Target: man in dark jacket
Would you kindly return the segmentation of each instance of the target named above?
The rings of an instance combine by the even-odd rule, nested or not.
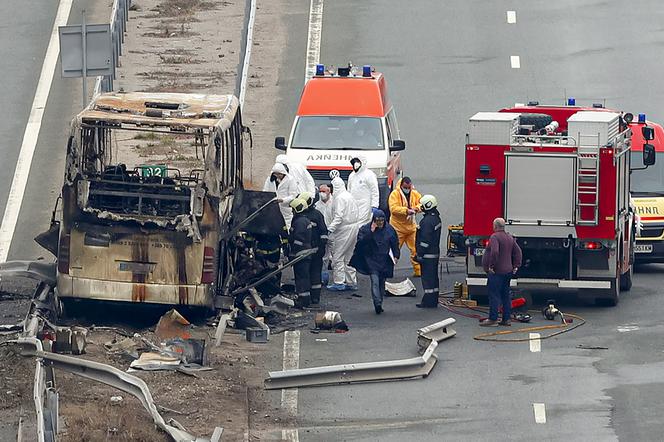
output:
[[[311,230],[312,236],[311,243],[312,247],[318,249],[311,257],[310,269],[311,289],[311,304],[319,304],[322,285],[321,281],[323,264],[323,259],[325,254],[328,237],[328,232],[323,214],[314,207],[317,200],[317,194],[314,196],[307,192],[303,192],[297,197],[305,200],[307,204],[307,208],[304,212],[311,224]]]
[[[438,307],[439,285],[438,267],[440,252],[440,240],[442,223],[439,212],[437,209],[437,199],[432,195],[424,195],[420,200],[420,207],[424,214],[424,218],[420,221],[416,235],[416,259],[421,265],[421,278],[424,294],[421,302],[415,305],[419,308],[434,308]]]
[[[362,226],[358,232],[357,241],[350,265],[362,274],[369,275],[371,280],[371,288],[373,301],[376,314],[380,314],[384,311],[382,307],[383,298],[385,294],[385,280],[392,277],[394,266],[400,255],[397,233],[391,225],[386,222],[385,213],[379,209],[373,209],[372,221]]]
[[[306,201],[296,197],[290,204],[293,212],[293,216],[291,224],[289,240],[290,250],[290,259],[295,259],[302,253],[312,248],[312,228],[311,223],[305,213],[307,206]],[[293,266],[296,290],[298,297],[298,305],[305,307],[309,306],[311,301],[311,279],[310,275],[311,257],[309,256]]]
[[[514,237],[505,231],[505,220],[501,218],[496,218],[493,223],[494,232],[491,236],[482,260],[483,267],[488,276],[489,318],[481,321],[480,326],[497,326],[498,308],[501,303],[503,308],[501,325],[510,326],[511,308],[510,283],[511,276],[516,273],[521,264],[522,258],[522,252]]]

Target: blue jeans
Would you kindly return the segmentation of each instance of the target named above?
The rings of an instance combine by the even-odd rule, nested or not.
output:
[[[370,274],[371,286],[371,290],[374,306],[382,306],[383,298],[385,295],[385,278],[380,276],[377,272]]]
[[[498,309],[501,304],[503,308],[502,319],[504,321],[510,320],[511,314],[511,305],[510,284],[511,274],[490,274],[488,276],[488,282],[489,312],[489,319],[495,321],[498,319]]]

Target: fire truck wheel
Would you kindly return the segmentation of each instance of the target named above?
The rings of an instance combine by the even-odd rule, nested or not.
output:
[[[633,263],[630,267],[629,271],[620,276],[620,290],[623,291],[628,291],[631,289],[632,285],[632,279],[634,268],[634,267]]]
[[[521,125],[532,125],[534,130],[536,131],[543,128],[552,122],[552,117],[546,114],[530,113],[520,114],[519,120]]]
[[[618,305],[620,298],[619,292],[620,292],[620,278],[616,278],[615,280],[611,281],[611,288],[606,290],[605,294],[598,296],[595,300],[595,304],[601,306],[605,306],[612,307]]]

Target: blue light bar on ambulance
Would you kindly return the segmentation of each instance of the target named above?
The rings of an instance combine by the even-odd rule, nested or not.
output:
[[[569,99],[568,97],[567,104],[569,106],[574,106],[576,105],[575,98],[571,97]]]
[[[316,76],[324,76],[325,71],[325,67],[324,64],[317,64],[316,67]]]
[[[646,122],[646,114],[644,114],[640,113],[638,116],[638,122],[641,123],[645,124]]]
[[[371,72],[372,70],[370,65],[364,65],[363,68],[363,77],[371,77]]]

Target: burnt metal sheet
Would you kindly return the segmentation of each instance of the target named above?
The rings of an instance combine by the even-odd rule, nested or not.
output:
[[[0,278],[23,277],[29,278],[55,287],[56,279],[56,265],[54,262],[36,261],[8,261],[6,262],[0,263]]]
[[[102,121],[112,123],[139,126],[167,126],[197,129],[207,129],[217,126],[227,129],[230,125],[239,106],[237,98],[232,95],[217,95],[170,93],[112,92],[98,95],[91,101],[90,105],[77,116],[78,121],[89,122]]]
[[[277,232],[282,232],[285,225],[278,203],[267,204],[275,199],[275,194],[271,192],[267,192],[238,189],[234,195],[232,211],[233,215],[231,230],[234,230],[248,218],[260,209],[260,216],[257,216],[241,227],[242,230],[252,234],[273,235]]]

